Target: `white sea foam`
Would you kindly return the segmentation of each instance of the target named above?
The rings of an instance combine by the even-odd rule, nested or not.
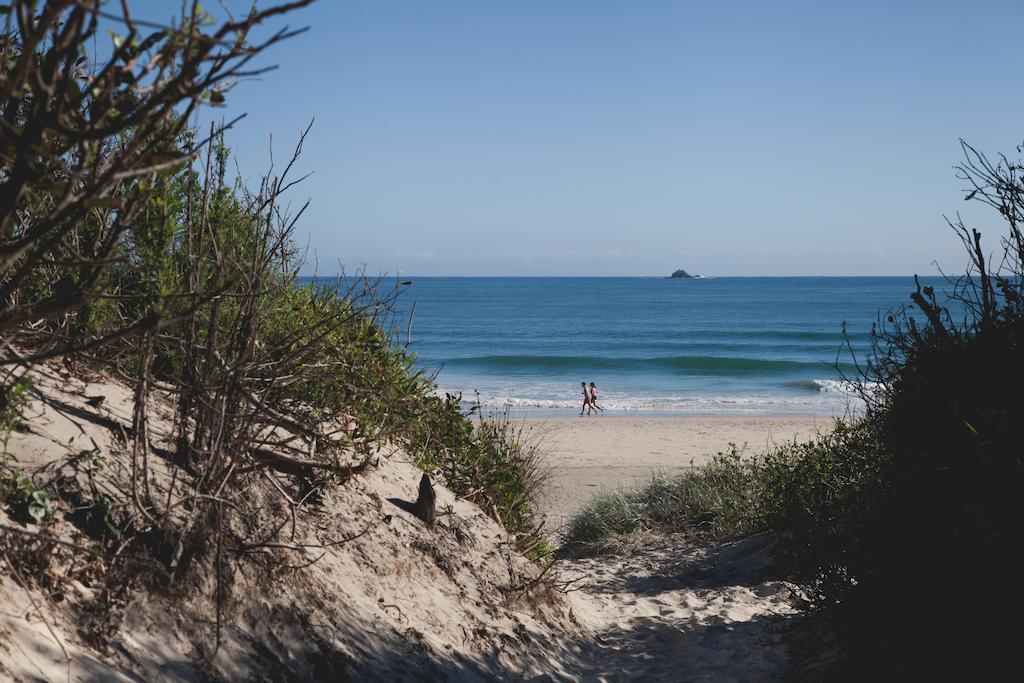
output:
[[[841,391],[838,386],[831,386],[817,394],[781,395],[712,396],[674,395],[647,396],[625,395],[606,392],[599,397],[599,404],[610,414],[742,415],[807,414],[828,416],[860,411],[861,401],[849,392]],[[581,410],[581,399],[552,398],[550,393],[539,387],[523,387],[514,393],[497,391],[481,391],[477,394],[464,393],[464,403],[467,407],[478,402],[485,413],[510,409],[513,413],[528,414],[570,414]],[[439,388],[438,393],[442,395],[453,388]]]
[[[872,382],[857,383],[846,380],[824,379],[813,380],[814,384],[818,386],[819,390],[825,392],[833,392],[851,395],[859,395],[862,390],[872,394],[878,393],[883,387],[882,383]]]
[[[820,391],[827,392],[836,392],[846,394],[856,393],[856,386],[852,382],[844,380],[826,379],[816,379],[811,381],[817,386]]]

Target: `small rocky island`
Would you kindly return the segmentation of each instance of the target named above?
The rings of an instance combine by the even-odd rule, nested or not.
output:
[[[699,276],[689,274],[687,271],[680,269],[673,272],[670,277],[672,279],[691,279],[699,277]]]

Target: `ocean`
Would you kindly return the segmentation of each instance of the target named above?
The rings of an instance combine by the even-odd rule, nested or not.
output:
[[[410,347],[420,368],[436,372],[440,391],[461,392],[466,400],[480,400],[487,411],[509,406],[514,414],[525,416],[577,415],[581,405],[580,382],[595,383],[607,415],[842,415],[862,408],[841,378],[856,371],[842,336],[843,322],[855,356],[862,362],[869,352],[871,327],[887,309],[909,303],[913,277],[714,277],[685,280],[649,277],[492,277],[413,277],[398,305],[407,312],[415,304]],[[941,278],[925,278],[926,283],[942,288]]]

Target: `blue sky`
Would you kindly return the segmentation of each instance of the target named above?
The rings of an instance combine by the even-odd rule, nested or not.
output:
[[[254,181],[267,162],[270,133],[278,159],[287,153],[308,120],[317,119],[300,165],[315,174],[292,194],[293,202],[313,201],[300,230],[322,274],[364,265],[369,271],[421,275],[664,275],[677,268],[714,275],[856,275],[933,273],[933,261],[954,272],[963,264],[961,248],[941,217],[960,210],[988,235],[996,236],[1000,223],[989,213],[965,203],[951,167],[960,159],[959,136],[988,152],[1012,152],[1024,138],[1017,30],[1024,19],[1022,2],[726,2],[610,1],[422,2],[323,0],[288,20],[312,30],[261,58],[281,68],[230,93],[224,115],[249,114],[229,136],[244,175]],[[136,13],[159,20],[172,4],[149,0]]]

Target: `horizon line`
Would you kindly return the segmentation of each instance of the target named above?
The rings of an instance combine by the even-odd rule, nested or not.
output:
[[[698,279],[720,279],[731,278],[735,279],[798,278],[898,278],[929,277],[962,277],[939,273],[930,274],[914,273],[907,274],[837,275],[804,274],[786,275],[699,275],[688,278],[673,278],[669,275],[553,275],[549,274],[541,275],[447,275],[443,274],[423,275],[385,272],[374,275],[361,275],[357,277],[416,279],[430,278],[503,279],[550,279],[554,278],[601,279]],[[352,274],[335,273],[337,274],[307,274],[297,275],[301,278],[323,278],[354,277]]]

